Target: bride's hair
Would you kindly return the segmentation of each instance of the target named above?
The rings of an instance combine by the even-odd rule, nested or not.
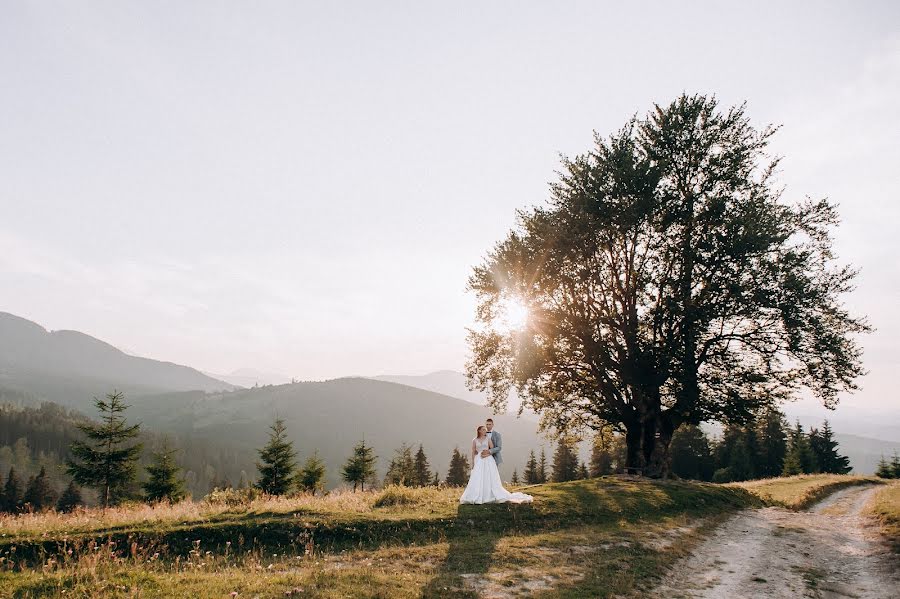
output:
[[[480,438],[481,434],[480,433],[481,429],[484,428],[486,429],[486,427],[482,425],[481,425],[476,428],[476,438]]]

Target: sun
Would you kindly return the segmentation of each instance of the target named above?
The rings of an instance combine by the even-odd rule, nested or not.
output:
[[[505,297],[499,302],[498,319],[499,323],[505,328],[511,331],[521,330],[528,324],[529,312],[527,305],[518,298],[514,297]]]

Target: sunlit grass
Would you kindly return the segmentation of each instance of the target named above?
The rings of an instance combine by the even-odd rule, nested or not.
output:
[[[810,474],[732,483],[727,484],[732,487],[743,488],[767,501],[782,505],[794,509],[803,509],[811,505],[827,495],[843,487],[869,483],[879,483],[879,479],[872,477],[849,475],[825,474]]]
[[[893,481],[879,490],[866,507],[867,511],[874,516],[881,522],[885,536],[891,544],[894,551],[900,554],[900,481]]]

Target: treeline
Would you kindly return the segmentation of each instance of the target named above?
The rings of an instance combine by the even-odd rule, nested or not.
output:
[[[889,462],[883,455],[880,459],[875,474],[878,478],[893,479],[900,479],[900,457],[896,452]]]

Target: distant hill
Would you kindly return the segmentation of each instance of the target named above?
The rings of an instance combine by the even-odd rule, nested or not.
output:
[[[395,450],[404,442],[417,447],[422,444],[435,470],[445,477],[451,451],[455,447],[466,453],[477,426],[492,414],[490,410],[452,397],[404,385],[361,378],[346,378],[320,382],[305,382],[209,394],[200,392],[176,393],[146,397],[132,409],[133,415],[155,430],[169,431],[179,436],[225,443],[247,457],[240,467],[254,475],[255,449],[264,445],[275,415],[284,419],[302,459],[317,451],[327,464],[329,485],[340,483],[340,469],[355,443],[364,438],[379,456],[379,475],[383,475]],[[494,416],[497,428],[503,435],[505,460],[501,473],[507,480],[516,468],[521,475],[530,449],[538,450],[544,443],[549,459],[553,448],[538,435],[536,423],[513,416]]]
[[[232,371],[230,374],[217,374],[209,372],[204,372],[204,374],[239,387],[248,388],[256,386],[269,385],[279,385],[291,382],[291,377],[278,373],[264,372],[249,368],[243,368]]]
[[[76,331],[48,331],[32,321],[0,311],[0,387],[25,391],[45,399],[83,410],[91,409],[93,396],[107,393],[115,387],[135,396],[169,391],[190,390],[215,391],[233,389],[232,385],[205,375],[195,369],[177,364],[132,356],[98,339]]]

